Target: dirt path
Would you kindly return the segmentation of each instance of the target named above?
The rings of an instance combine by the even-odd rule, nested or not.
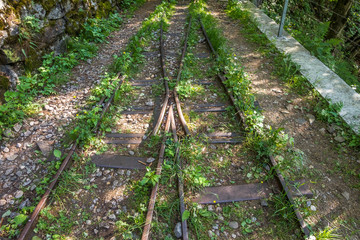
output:
[[[334,139],[341,130],[314,119],[315,114],[309,102],[311,98],[301,96],[291,91],[281,80],[274,77],[273,71],[276,67],[272,59],[262,56],[257,50],[258,46],[249,42],[242,32],[242,27],[238,22],[231,19],[224,12],[225,4],[210,0],[209,7],[212,13],[219,21],[220,27],[228,40],[230,46],[235,52],[252,82],[252,89],[263,110],[263,114],[266,118],[265,122],[273,127],[282,128],[295,140],[295,147],[299,149],[305,153],[304,167],[314,174],[306,181],[311,184],[312,189],[315,194],[311,203],[317,208],[307,220],[315,232],[327,226],[334,228],[340,228],[338,232],[350,239],[358,239],[360,235],[357,229],[360,223],[359,199],[360,199],[359,187],[355,188],[354,185],[358,182],[354,169],[358,169],[359,161],[359,153],[346,148]]]

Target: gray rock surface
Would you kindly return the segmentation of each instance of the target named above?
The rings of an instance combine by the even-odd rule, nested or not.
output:
[[[182,233],[181,222],[178,222],[175,227],[174,229],[174,233],[176,238],[180,238],[182,237]]]
[[[234,221],[230,221],[232,222],[229,222],[229,227],[233,229],[237,229],[239,226],[238,222]]]

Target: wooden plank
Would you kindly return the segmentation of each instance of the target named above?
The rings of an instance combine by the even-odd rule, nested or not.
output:
[[[226,108],[224,107],[211,107],[207,108],[199,108],[192,110],[195,112],[225,112],[226,110]]]
[[[240,133],[232,132],[215,132],[211,133],[208,133],[205,135],[211,138],[222,137],[240,137],[241,135]]]
[[[237,201],[255,200],[260,199],[267,198],[271,192],[270,187],[269,189],[268,184],[264,183],[265,184],[255,184],[235,185],[227,186],[209,187],[205,188],[199,197],[192,201],[203,204],[226,203]]]
[[[203,204],[226,203],[239,201],[256,200],[266,198],[268,198],[270,193],[272,193],[271,189],[267,183],[258,183],[254,184],[234,185],[226,186],[208,187],[203,190],[200,194],[200,196],[192,200],[195,202]],[[309,188],[309,186],[305,184],[305,180],[296,181],[297,184],[302,184],[299,189],[291,188],[292,195],[298,197],[302,196],[312,197],[313,195]]]
[[[221,139],[217,140],[218,139],[214,140],[211,140],[207,142],[210,144],[238,144],[243,143],[243,140],[241,139]]]
[[[116,140],[109,139],[105,139],[104,142],[108,144],[127,144],[136,145],[141,144],[142,140],[143,139],[130,139],[122,140],[114,139]]]
[[[124,156],[112,154],[103,154],[101,155],[96,155],[92,156],[92,162],[96,164],[96,166],[101,167],[117,168],[126,169],[144,169],[147,167],[143,164],[139,162],[147,163],[146,162],[147,158],[141,157]]]
[[[146,134],[144,133],[108,133],[110,134],[106,134],[105,137],[110,138],[141,138]]]
[[[133,111],[123,111],[122,114],[131,115],[139,114],[143,115],[146,114],[150,114],[154,111],[152,110],[142,110],[144,111],[139,110],[135,110]]]

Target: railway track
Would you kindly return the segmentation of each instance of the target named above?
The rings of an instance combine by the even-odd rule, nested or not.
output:
[[[128,84],[135,88],[135,93],[141,100],[126,103],[122,105],[121,112],[122,117],[110,134],[106,132],[104,143],[129,148],[129,155],[121,155],[109,152],[92,156],[92,162],[99,167],[143,170],[149,168],[155,169],[155,174],[161,177],[167,143],[169,139],[176,143],[174,162],[177,167],[176,175],[177,179],[179,204],[179,216],[181,227],[182,239],[188,239],[192,231],[187,222],[187,218],[182,216],[187,212],[187,202],[190,196],[183,173],[184,167],[188,164],[182,155],[182,140],[191,137],[200,139],[210,146],[227,149],[229,145],[242,144],[246,117],[235,105],[236,100],[224,83],[226,79],[223,73],[209,72],[205,79],[188,79],[183,76],[184,63],[187,56],[188,43],[193,21],[199,21],[201,28],[196,31],[203,33],[203,37],[192,51],[196,58],[204,60],[204,64],[198,67],[211,69],[216,62],[217,55],[208,37],[205,29],[200,19],[189,18],[186,27],[187,5],[183,3],[179,5],[172,23],[177,27],[170,28],[169,32],[164,33],[165,23],[161,20],[157,53],[155,42],[144,55],[149,59],[156,58],[158,62],[158,66],[145,66],[148,71],[149,76],[141,75],[145,78],[125,80],[124,76],[118,73],[115,89],[109,98],[102,98],[98,104],[102,106],[101,117],[94,131],[100,134],[99,129],[102,119],[108,111],[113,102],[117,91],[122,84]],[[277,180],[266,185],[258,184],[227,185],[208,188],[199,193],[193,201],[202,204],[225,204],[231,202],[266,198],[276,188],[284,192],[294,211],[304,234],[308,236],[310,232],[294,202],[293,195],[297,191],[289,188],[280,172],[276,167],[277,163],[273,157],[269,155]],[[44,207],[51,193],[55,188],[61,174],[68,165],[73,154],[77,148],[77,143],[74,143],[48,188],[20,235],[18,239],[26,239],[35,225],[40,212]],[[151,239],[151,229],[160,185],[157,181],[152,187],[142,234],[141,240]],[[150,156],[142,157],[134,156],[134,152],[142,152],[141,148],[145,148],[151,136],[162,136],[160,145],[158,149],[151,149],[152,152],[158,152],[158,156],[155,160]],[[201,86],[202,94],[191,100],[185,97],[181,87],[187,86],[183,81]],[[300,195],[311,195],[307,188],[299,189]],[[192,117],[203,124],[198,126],[191,121]],[[180,54],[178,43],[182,37],[183,43]],[[126,125],[139,126],[126,129]],[[181,60],[173,61],[179,55]],[[153,94],[157,90],[162,94]]]

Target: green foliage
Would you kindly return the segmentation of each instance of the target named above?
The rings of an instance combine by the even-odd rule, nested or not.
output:
[[[341,236],[337,234],[334,233],[336,229],[333,229],[329,227],[327,227],[323,230],[322,230],[315,234],[316,240],[337,240],[341,239]]]
[[[40,214],[41,215],[34,231],[36,233],[40,231],[46,231],[52,238],[53,239],[63,239],[63,234],[65,234],[69,233],[71,229],[74,225],[79,224],[78,222],[72,221],[71,217],[76,214],[74,213],[70,214],[72,215],[70,218],[69,215],[70,212],[66,212],[65,210],[60,210],[57,215],[54,215],[51,211],[50,207],[47,207],[42,210]]]
[[[62,153],[61,152],[60,150],[56,149],[55,149],[53,153],[56,158],[60,158]]]
[[[122,22],[122,19],[118,13],[111,13],[107,19],[103,18],[99,19],[95,18],[90,19],[84,24],[83,29],[81,33],[81,38],[92,42],[99,43],[104,42],[106,38],[110,33],[118,28]]]
[[[338,39],[332,39],[325,41],[324,38],[329,28],[329,21],[331,16],[328,11],[324,11],[320,6],[319,10],[317,4],[312,4],[310,0],[300,1],[296,1],[290,1],[289,8],[285,24],[285,29],[291,33],[299,42],[315,56],[336,73],[350,85],[360,91],[359,76],[355,62],[346,57],[352,53],[347,53],[346,38]],[[278,1],[268,0],[262,5],[263,11],[276,21],[279,22],[282,10],[282,2]],[[354,4],[349,20],[348,26],[344,31],[347,38],[354,36],[354,34],[358,29],[355,23],[360,21],[356,14],[356,7],[360,4]],[[320,5],[328,7],[325,3],[319,2]]]
[[[147,167],[146,169],[147,171],[145,175],[142,180],[141,180],[139,184],[142,186],[149,185],[152,187],[156,185],[159,181],[160,177],[160,175],[157,175],[156,172],[151,170],[151,168]]]

